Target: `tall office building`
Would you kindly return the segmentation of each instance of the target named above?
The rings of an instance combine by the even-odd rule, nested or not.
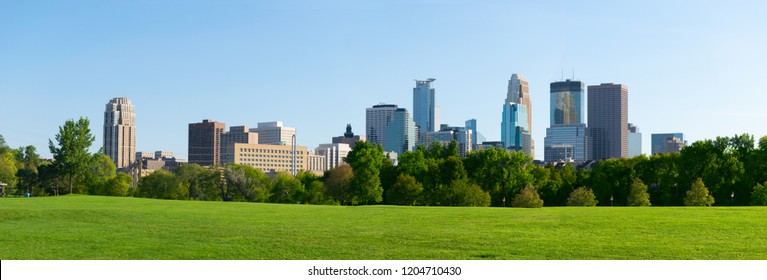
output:
[[[134,108],[129,99],[124,98],[112,98],[106,105],[106,109],[104,115],[104,153],[111,158],[115,165],[119,169],[128,168],[135,162],[136,146],[136,132],[135,113]]]
[[[585,122],[583,115],[585,111],[584,92],[584,86],[582,82],[578,81],[572,81],[568,79],[567,81],[554,82],[550,84],[550,125],[571,124],[580,124]]]
[[[663,133],[659,134],[651,134],[651,146],[652,154],[669,153],[679,152],[686,146],[686,142],[684,139],[683,133]]]
[[[478,143],[479,145],[477,134],[478,136],[477,127],[477,120],[475,119],[471,119],[466,121],[465,122],[465,129],[467,130],[471,130],[471,136],[472,150],[476,150]]]
[[[639,131],[637,127],[630,122],[628,125],[628,157],[633,157],[638,156],[642,154],[642,135]]]
[[[419,127],[419,132],[432,132],[437,130],[439,125],[438,120],[438,114],[435,103],[435,90],[432,86],[432,84],[436,79],[430,78],[427,80],[416,80],[416,86],[413,90],[413,118],[417,127]]]
[[[221,155],[220,151],[222,134],[226,131],[226,127],[225,123],[212,121],[206,119],[199,123],[190,123],[188,127],[188,158],[189,163],[202,165],[203,166],[211,166],[221,164]]]
[[[383,145],[386,139],[386,129],[391,121],[398,106],[391,104],[378,104],[380,105],[375,105],[371,108],[366,109],[366,135],[368,142],[374,145],[382,144]]]
[[[578,81],[564,80],[566,81],[552,82],[550,85],[550,126],[546,131],[546,136],[544,140],[544,162],[569,161],[576,161],[580,162],[592,159],[591,146],[591,139],[589,135],[589,131],[584,122],[583,114],[585,110],[584,93],[584,86],[582,82]]]
[[[257,128],[250,129],[249,131],[258,133],[258,144],[281,145],[292,145],[292,138],[296,133],[296,129],[289,127],[285,127],[281,121],[277,121],[273,122],[259,122]]]
[[[598,160],[612,158],[628,158],[628,88],[621,84],[603,83],[599,85],[593,85],[588,87],[588,122],[589,132],[592,139],[592,151],[594,159]]]
[[[529,89],[528,82],[522,74],[512,74],[508,84],[507,96],[505,100],[505,104],[510,102],[524,105],[526,109],[526,114],[527,130],[530,135],[532,135],[532,110],[531,99],[529,93]],[[532,157],[534,154],[534,142],[531,138],[530,143],[530,148],[524,152]],[[512,129],[510,128],[501,128],[504,129]]]
[[[505,149],[520,151],[531,157],[535,157],[532,150],[532,141],[527,119],[528,115],[526,106],[524,105],[512,102],[506,102],[503,107],[501,128],[501,140],[504,144]]]
[[[397,108],[389,124],[386,129],[386,138],[383,145],[384,151],[392,152],[392,151],[400,155],[406,151],[411,151],[415,149],[417,138],[415,124],[410,116],[409,112],[403,108]]]

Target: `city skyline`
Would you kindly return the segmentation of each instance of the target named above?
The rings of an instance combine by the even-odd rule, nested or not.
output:
[[[0,2],[0,35],[8,43],[0,45],[0,132],[10,146],[35,145],[42,156],[50,157],[47,144],[65,120],[88,116],[95,139],[93,153],[104,140],[99,127],[104,102],[119,95],[129,98],[136,109],[137,151],[172,150],[179,158],[188,158],[185,138],[189,124],[205,119],[254,126],[259,122],[279,120],[298,130],[298,144],[312,148],[328,142],[349,124],[356,128],[366,127],[363,109],[382,102],[398,105],[412,112],[412,80],[427,77],[439,79],[440,124],[457,125],[476,118],[478,130],[489,141],[500,141],[498,101],[506,95],[508,76],[522,72],[528,80],[532,105],[533,141],[542,143],[548,125],[548,83],[573,78],[586,84],[619,83],[631,86],[628,121],[643,129],[643,153],[650,154],[650,134],[682,131],[689,142],[742,133],[765,136],[767,128],[761,124],[767,115],[758,105],[765,101],[759,81],[765,76],[767,37],[760,29],[767,24],[761,15],[767,12],[767,4],[761,1],[741,2],[736,5],[718,5],[714,2],[576,3],[559,2],[529,3],[484,2],[469,5],[430,1],[371,3],[342,2],[251,3],[245,2],[211,3],[106,3],[85,1],[76,3]],[[535,158],[543,159],[543,149],[539,143]],[[525,10],[510,18],[509,9]]]

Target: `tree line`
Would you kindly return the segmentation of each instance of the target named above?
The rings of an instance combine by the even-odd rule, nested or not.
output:
[[[49,146],[54,161],[42,161],[33,145],[11,150],[0,135],[0,182],[8,184],[7,194],[21,196],[27,193],[37,196],[77,193],[84,194],[143,197],[165,199],[356,205],[385,204],[393,205],[531,207],[554,206],[612,206],[751,205],[767,205],[767,137],[762,137],[757,144],[752,136],[747,134],[697,141],[680,152],[600,161],[588,168],[577,168],[573,164],[537,166],[525,153],[496,149],[474,151],[461,159],[456,141],[445,145],[434,144],[401,154],[396,165],[384,153],[382,147],[361,140],[346,158],[346,163],[319,176],[309,172],[300,172],[296,177],[283,172],[268,176],[260,170],[249,166],[232,164],[214,167],[204,167],[194,164],[180,165],[175,172],[160,170],[142,178],[133,189],[131,176],[117,172],[111,160],[101,152],[91,155],[88,151],[94,140],[87,119],[67,120]]]

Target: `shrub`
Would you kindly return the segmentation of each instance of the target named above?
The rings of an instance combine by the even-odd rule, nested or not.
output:
[[[491,201],[490,194],[482,190],[480,186],[472,183],[465,179],[453,181],[452,188],[452,200],[454,206],[464,206],[485,207],[489,206]]]
[[[710,195],[708,190],[703,183],[701,178],[698,178],[695,183],[693,183],[691,190],[687,191],[684,200],[684,204],[687,206],[711,206],[714,202],[714,198]]]
[[[584,187],[581,187],[574,190],[573,191],[568,198],[567,203],[568,206],[594,206],[598,203],[592,190]]]
[[[400,174],[391,188],[387,193],[387,199],[389,203],[397,205],[417,205],[423,188],[422,184],[418,182],[415,177],[405,174]]]
[[[767,206],[767,182],[764,183],[766,184],[758,184],[754,186],[751,198],[751,203],[752,205],[763,206]]]
[[[630,192],[628,198],[628,203],[627,201],[628,206],[652,206],[650,201],[648,191],[647,193],[648,188],[639,178],[635,179],[630,188]]]
[[[524,188],[520,193],[515,196],[512,202],[512,207],[527,208],[542,208],[544,203],[537,192],[534,188],[528,186],[528,187]]]

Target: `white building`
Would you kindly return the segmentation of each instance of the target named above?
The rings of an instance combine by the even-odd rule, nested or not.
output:
[[[277,121],[273,122],[263,122],[259,123],[257,128],[250,129],[250,131],[258,133],[258,144],[281,145],[292,145],[292,138],[296,133],[296,128],[285,127],[281,121]]]
[[[335,168],[344,163],[347,156],[352,150],[349,144],[343,143],[335,143],[331,144],[322,144],[318,146],[315,150],[316,154],[325,157],[325,161],[324,165],[326,170],[330,169]]]

